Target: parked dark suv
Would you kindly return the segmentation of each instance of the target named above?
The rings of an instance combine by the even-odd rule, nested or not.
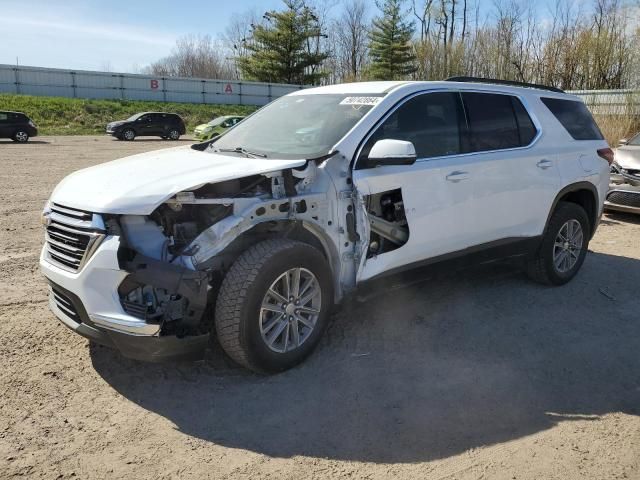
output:
[[[28,116],[20,112],[0,111],[0,138],[10,138],[17,142],[23,143],[28,141],[29,138],[37,136],[38,132],[35,124]]]
[[[158,136],[164,139],[177,140],[186,133],[185,123],[180,116],[173,113],[151,112],[142,112],[134,115],[123,121],[110,122],[107,126],[106,133],[122,140],[132,141],[138,136]]]

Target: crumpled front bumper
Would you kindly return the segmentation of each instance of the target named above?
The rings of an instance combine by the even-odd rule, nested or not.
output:
[[[116,349],[129,358],[150,361],[193,359],[201,358],[208,343],[208,335],[179,338],[174,336],[161,336],[160,324],[150,323],[126,313],[121,306],[117,288],[129,273],[119,269],[117,254],[120,239],[116,236],[107,236],[79,272],[68,272],[46,260],[46,247],[43,248],[40,259],[40,267],[50,286],[49,304],[52,311],[64,325],[79,334],[97,343]]]

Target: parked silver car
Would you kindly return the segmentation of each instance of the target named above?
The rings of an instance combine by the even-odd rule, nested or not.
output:
[[[622,139],[619,146],[615,152],[614,161],[611,167],[611,173],[610,188],[605,201],[605,209],[611,210],[635,213],[640,213],[640,133],[638,133],[630,139]]]

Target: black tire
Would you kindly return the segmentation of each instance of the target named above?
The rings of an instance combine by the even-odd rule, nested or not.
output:
[[[168,133],[168,138],[173,141],[175,141],[179,140],[180,136],[180,132],[176,129],[171,129]]]
[[[121,136],[122,139],[126,141],[132,141],[135,139],[136,135],[134,130],[129,128],[122,131]]]
[[[15,142],[21,143],[25,143],[29,140],[29,136],[28,132],[21,130],[17,130],[14,134],[12,138]]]
[[[166,140],[168,139],[168,137],[163,135],[162,137],[161,135],[161,139]]]
[[[224,278],[216,301],[215,320],[217,338],[226,353],[237,363],[259,373],[272,373],[286,370],[296,365],[306,358],[316,347],[326,326],[333,303],[333,282],[330,268],[323,255],[316,248],[301,242],[284,239],[274,239],[261,242],[251,247],[238,257]],[[304,342],[295,349],[281,353],[276,352],[269,348],[260,331],[260,308],[267,291],[275,280],[290,269],[300,267],[306,269],[315,275],[321,292],[320,311],[314,327]]]
[[[527,274],[533,280],[539,283],[549,285],[562,285],[568,282],[577,274],[585,259],[591,234],[591,226],[586,212],[580,205],[569,202],[560,202],[557,206],[549,221],[539,248],[535,255],[527,263]],[[554,250],[556,239],[562,227],[571,220],[576,220],[582,229],[582,245],[575,264],[566,271],[559,271],[554,262]]]

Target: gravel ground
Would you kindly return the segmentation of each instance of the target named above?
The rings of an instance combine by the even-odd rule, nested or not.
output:
[[[106,137],[39,137],[25,146],[0,141],[0,219],[0,306],[0,478],[299,478],[506,479],[640,478],[640,216],[605,215],[580,274],[569,285],[550,289],[529,282],[515,267],[497,264],[446,273],[419,272],[363,289],[334,315],[330,328],[316,353],[297,369],[275,376],[259,377],[232,365],[217,348],[201,363],[157,366],[128,360],[105,348],[93,346],[61,325],[47,309],[46,288],[37,266],[43,236],[39,220],[40,209],[57,181],[76,169],[135,153],[169,146],[168,142],[152,140],[121,143]]]

